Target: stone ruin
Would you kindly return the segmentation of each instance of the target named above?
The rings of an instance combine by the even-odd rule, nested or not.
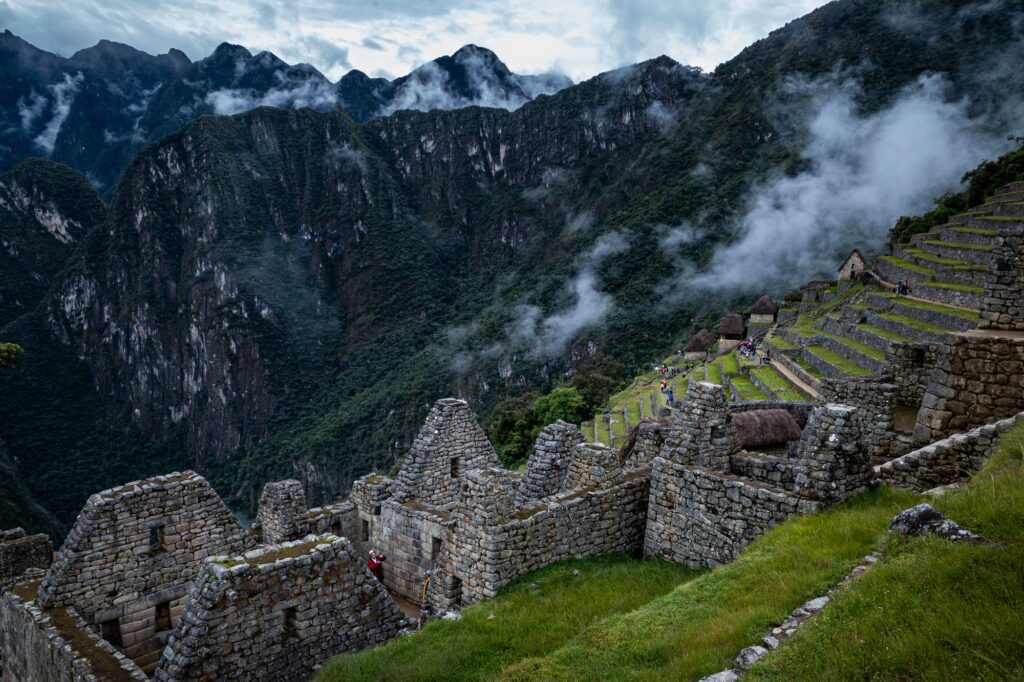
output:
[[[22,527],[8,530],[0,530],[0,590],[11,585],[27,572],[33,569],[45,569],[50,566],[53,556],[53,544],[49,537],[44,534],[27,535]]]
[[[434,405],[394,480],[373,472],[355,481],[349,501],[308,509],[302,484],[290,479],[265,485],[252,529],[244,530],[203,478],[189,471],[137,482],[92,495],[51,566],[48,539],[11,532],[0,535],[0,569],[11,575],[37,565],[0,598],[0,670],[13,680],[175,680],[305,679],[330,656],[387,642],[411,623],[403,612],[428,616],[490,598],[515,578],[560,560],[612,554],[655,556],[697,567],[727,564],[750,542],[793,514],[813,513],[866,490],[878,478],[918,490],[977,469],[998,433],[1024,418],[1024,414],[915,450],[912,436],[894,429],[902,393],[943,394],[941,386],[961,386],[966,371],[974,381],[1004,385],[977,367],[975,349],[956,364],[956,352],[941,345],[926,350],[938,363],[931,372],[917,363],[918,349],[896,345],[887,362],[892,375],[823,383],[821,403],[762,401],[729,404],[722,385],[693,382],[673,419],[642,420],[621,452],[586,440],[577,426],[559,421],[541,430],[523,473],[505,470],[465,401],[444,398]],[[371,548],[385,555],[383,582],[376,581],[364,563]],[[947,406],[941,417],[958,425],[979,417]],[[1020,396],[1001,398],[1000,409],[1011,414]],[[961,394],[946,391],[943,405],[951,406]],[[984,344],[1001,343],[989,333]]]

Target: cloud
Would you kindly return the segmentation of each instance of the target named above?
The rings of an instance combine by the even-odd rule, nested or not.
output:
[[[663,134],[667,133],[675,123],[676,119],[676,113],[659,100],[655,100],[646,110],[646,114],[648,118],[658,129]]]
[[[517,307],[513,321],[506,328],[507,342],[491,348],[490,355],[522,349],[535,356],[542,357],[556,357],[581,333],[602,323],[614,306],[611,295],[599,289],[596,270],[606,258],[625,252],[629,247],[629,241],[621,233],[608,233],[600,237],[592,248],[582,257],[579,271],[562,287],[574,298],[571,305],[546,317],[542,316],[542,310],[536,305],[522,305]]]
[[[70,111],[77,90],[83,79],[82,73],[78,73],[74,76],[64,73],[64,79],[58,83],[50,86],[54,99],[52,116],[45,126],[43,130],[34,140],[37,145],[46,151],[47,156],[52,153],[59,132]]]
[[[215,113],[223,115],[233,115],[261,106],[300,108],[310,108],[322,111],[332,109],[337,104],[337,93],[333,85],[327,80],[314,77],[306,78],[291,77],[283,69],[274,73],[279,85],[261,94],[252,89],[228,88],[212,91],[206,95],[205,102],[214,109]]]
[[[360,150],[352,147],[347,143],[333,146],[329,149],[328,154],[331,159],[347,164],[351,165],[358,169],[360,173],[365,173],[367,169],[367,163],[365,154]]]
[[[27,101],[23,98],[18,99],[17,106],[22,128],[25,133],[30,133],[35,122],[43,113],[48,102],[45,97],[33,91]]]
[[[961,176],[984,159],[997,157],[1010,146],[1006,139],[988,132],[985,118],[970,118],[970,102],[947,99],[947,83],[941,76],[924,76],[904,90],[892,106],[869,116],[860,115],[856,101],[859,91],[856,82],[790,80],[785,89],[789,95],[810,95],[812,104],[807,129],[809,140],[801,156],[804,170],[792,176],[777,174],[755,190],[737,227],[735,242],[715,252],[707,269],[699,273],[684,269],[678,284],[712,289],[729,288],[754,290],[794,288],[815,277],[830,277],[841,255],[855,246],[871,254],[882,250],[888,230],[899,216],[929,210],[935,197],[959,187]]]

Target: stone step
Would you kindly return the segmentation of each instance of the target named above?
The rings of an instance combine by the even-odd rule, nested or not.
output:
[[[955,261],[959,264],[973,264],[987,266],[990,260],[994,246],[990,244],[980,244],[963,241],[959,242],[944,241],[930,234],[916,242],[916,247],[927,253],[940,258]]]
[[[1001,203],[992,205],[991,214],[995,216],[1018,217],[1024,217],[1024,202],[1015,202],[1011,203]]]
[[[916,246],[908,245],[897,245],[895,249],[897,258],[912,264],[932,271],[931,279],[977,286],[983,286],[988,270],[987,264],[982,264],[935,255]],[[909,270],[909,265],[903,267]]]
[[[1016,181],[1000,187],[996,190],[996,194],[1002,194],[1016,192],[1024,192],[1024,181]]]
[[[984,287],[949,282],[937,281],[920,282],[913,286],[913,295],[931,302],[974,310],[980,310],[984,296]]]
[[[825,331],[836,335],[848,337],[860,343],[871,347],[884,354],[890,344],[890,340],[882,336],[874,334],[861,328],[859,322],[867,316],[860,310],[853,310],[841,320],[828,320],[823,327]]]
[[[910,317],[893,312],[877,312],[869,311],[866,316],[866,323],[890,333],[898,335],[914,343],[930,343],[944,341],[950,331],[937,325],[932,325]]]
[[[1016,184],[1001,187],[996,193],[989,197],[986,203],[997,202],[1020,201],[1024,200],[1024,189],[1015,189]]]
[[[900,297],[894,297],[891,302],[893,312],[899,315],[917,320],[924,323],[946,328],[952,331],[965,331],[977,328],[979,320],[977,314],[947,306],[933,303],[922,303]]]
[[[992,213],[994,214],[979,215],[973,216],[965,220],[962,224],[971,227],[994,230],[1015,229],[1024,229],[1024,218],[1016,215],[1011,215],[1005,216]]]
[[[982,228],[970,227],[966,225],[954,225],[952,226],[943,226],[935,229],[934,232],[939,239],[950,242],[966,242],[983,245],[995,245],[998,238],[996,230],[991,228]]]
[[[894,283],[907,279],[913,284],[933,279],[936,274],[936,269],[921,265],[896,256],[882,256],[874,261],[871,266],[874,271],[887,282]]]
[[[865,351],[871,351],[877,354],[877,350],[846,336],[829,334],[821,336],[821,345],[842,357],[853,362],[868,373],[875,374],[881,373],[884,360],[876,357]]]
[[[870,376],[871,372],[851,361],[844,362],[845,356],[836,357],[835,351],[823,345],[809,345],[803,349],[802,358],[806,364],[814,369],[826,378],[843,379],[851,377]]]

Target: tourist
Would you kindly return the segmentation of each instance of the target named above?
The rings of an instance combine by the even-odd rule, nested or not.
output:
[[[368,557],[367,565],[371,572],[377,579],[379,581],[383,582],[383,563],[386,558],[384,555],[378,555],[375,550],[371,550]]]

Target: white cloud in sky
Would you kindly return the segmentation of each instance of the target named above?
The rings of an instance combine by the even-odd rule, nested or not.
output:
[[[564,0],[542,4],[529,0],[375,0],[265,0],[258,2],[235,0],[186,0],[164,4],[149,0],[80,0],[74,3],[54,3],[49,0],[0,0],[0,25],[38,46],[67,56],[106,37],[157,54],[176,46],[195,60],[206,56],[222,41],[238,43],[257,51],[267,49],[290,63],[309,62],[335,81],[351,67],[376,75],[400,76],[425,62],[471,43],[489,47],[517,73],[542,73],[554,69],[579,80],[622,65],[665,54],[681,62],[711,70],[760,37],[824,3],[820,0],[720,0]]]

